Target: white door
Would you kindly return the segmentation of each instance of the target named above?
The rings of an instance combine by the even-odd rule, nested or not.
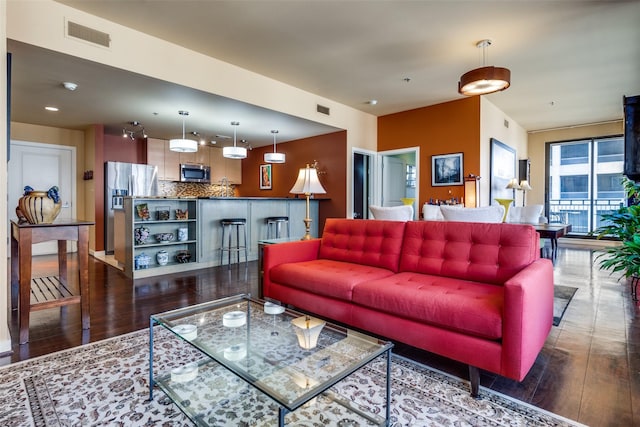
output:
[[[399,206],[403,204],[401,199],[406,197],[406,162],[399,158],[386,155],[382,157],[382,206]]]
[[[62,205],[58,219],[71,219],[75,217],[75,182],[74,178],[76,169],[75,164],[76,153],[74,147],[37,143],[11,140],[10,160],[8,166],[8,218],[17,219],[15,211],[19,198],[23,195],[25,186],[29,186],[36,190],[47,190],[53,186],[58,186]],[[52,254],[57,252],[57,243],[53,241],[40,243],[33,246],[33,255]]]

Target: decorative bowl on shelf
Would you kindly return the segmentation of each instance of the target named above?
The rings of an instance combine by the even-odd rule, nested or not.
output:
[[[155,234],[154,237],[158,242],[163,243],[169,242],[173,240],[175,238],[174,237],[173,233],[157,233],[159,234]]]
[[[177,251],[175,257],[177,262],[182,263],[186,263],[190,262],[191,257],[191,253],[187,250],[179,250],[181,251]]]

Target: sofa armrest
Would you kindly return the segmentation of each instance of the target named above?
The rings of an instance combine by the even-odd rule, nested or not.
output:
[[[314,239],[310,240],[305,240],[275,244],[265,245],[263,249],[262,267],[263,275],[263,294],[266,296],[270,295],[268,291],[271,284],[269,271],[273,268],[280,264],[310,261],[318,258],[319,251],[320,247],[321,239]]]
[[[504,284],[503,346],[502,365],[503,375],[522,380],[533,364],[551,329],[553,318],[553,305],[554,289],[553,266],[550,260],[539,258],[515,275]]]

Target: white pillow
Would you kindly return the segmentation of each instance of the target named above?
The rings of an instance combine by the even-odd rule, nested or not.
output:
[[[502,222],[504,214],[504,207],[499,205],[475,208],[456,208],[448,206],[441,206],[440,208],[443,216],[446,221],[477,222],[494,223],[498,223]]]
[[[509,209],[507,222],[515,223],[536,224],[540,223],[540,218],[542,214],[543,206],[544,205],[539,204],[535,205],[531,205],[523,207],[512,207]]]
[[[433,221],[440,221],[444,220],[442,213],[439,205],[432,205],[425,203],[423,206],[422,211],[423,219]]]
[[[386,207],[374,206],[370,206],[369,208],[373,215],[375,220],[376,219],[408,221],[413,219],[413,205],[399,205],[401,206]]]

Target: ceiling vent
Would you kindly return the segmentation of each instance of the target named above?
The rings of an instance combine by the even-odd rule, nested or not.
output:
[[[324,106],[317,104],[317,112],[328,115],[330,115],[330,111],[329,107]]]
[[[81,25],[71,21],[67,21],[66,30],[66,36],[78,39],[94,44],[104,47],[109,48],[110,46],[111,39],[109,34]]]

